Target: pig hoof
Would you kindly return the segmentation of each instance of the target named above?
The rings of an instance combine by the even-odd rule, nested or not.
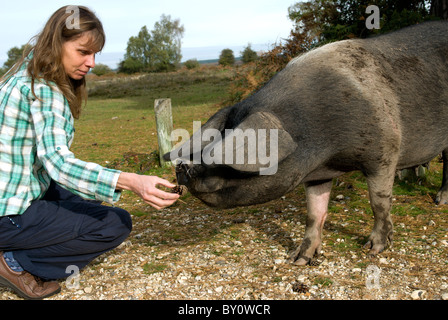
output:
[[[369,240],[364,246],[364,249],[370,249],[369,254],[371,256],[375,256],[383,251],[386,247],[385,245],[381,244],[373,244],[373,241]]]
[[[387,247],[392,245],[393,239],[393,227],[391,221],[387,221],[383,226],[374,228],[369,238],[367,243],[364,245],[364,249],[370,249],[369,254],[374,256],[383,251]]]
[[[448,193],[443,191],[439,191],[436,197],[435,202],[436,205],[443,205],[448,204]]]
[[[306,257],[302,257],[293,262],[294,265],[300,266],[304,266],[309,264],[310,260],[310,259]]]
[[[311,266],[319,266],[321,263],[321,261],[317,260],[316,257],[312,258],[301,256],[303,257],[300,257],[295,261],[292,262],[292,264],[300,266],[310,265]]]
[[[388,236],[386,241],[378,241],[371,237],[368,241],[364,246],[363,248],[366,249],[370,249],[369,254],[369,255],[374,256],[375,256],[385,250],[388,246],[392,244],[392,240],[391,236]]]
[[[306,265],[310,262],[311,258],[306,257],[302,255],[301,254],[301,249],[299,248],[290,254],[290,255],[287,261],[292,264],[302,266]]]
[[[302,266],[309,265],[314,266],[318,266],[320,263],[317,259],[319,255],[316,252],[312,258],[300,254],[300,248],[296,250],[289,256],[288,262],[289,262],[295,265]]]

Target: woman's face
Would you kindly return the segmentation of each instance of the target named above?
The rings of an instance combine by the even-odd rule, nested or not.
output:
[[[63,44],[62,51],[62,63],[68,76],[75,80],[80,80],[88,73],[90,69],[94,68],[95,64],[95,54],[98,52],[93,48],[88,46],[87,44],[91,43],[90,38],[91,35],[89,33],[85,33],[81,35],[81,36],[74,40],[68,41]]]

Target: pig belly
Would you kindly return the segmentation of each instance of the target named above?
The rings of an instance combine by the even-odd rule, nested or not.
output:
[[[397,169],[402,169],[412,167],[429,162],[440,154],[444,150],[448,148],[448,132],[443,132],[444,124],[442,123],[448,123],[448,118],[446,121],[424,125],[426,132],[415,132],[412,127],[407,133],[404,129]],[[416,129],[415,124],[414,127]]]

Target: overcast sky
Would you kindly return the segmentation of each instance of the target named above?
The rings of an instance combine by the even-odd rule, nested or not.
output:
[[[185,28],[185,32],[182,44],[183,48],[218,46],[226,47],[247,45],[248,43],[272,45],[282,39],[287,38],[292,27],[292,22],[287,18],[288,7],[297,2],[296,0],[226,0],[222,1],[208,0],[133,0],[123,1],[111,0],[79,1],[73,0],[69,3],[55,0],[21,0],[17,1],[0,1],[0,61],[6,60],[8,50],[15,46],[20,46],[28,42],[30,38],[39,33],[50,16],[58,9],[67,4],[86,6],[94,10],[103,23],[108,41],[102,53],[119,52],[124,52],[129,38],[138,34],[141,27],[145,25],[151,30],[162,14],[171,15],[172,19],[180,19]]]

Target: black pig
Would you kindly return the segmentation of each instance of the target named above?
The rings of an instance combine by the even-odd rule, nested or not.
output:
[[[374,220],[374,227],[366,246],[374,256],[392,243],[393,225],[390,215],[393,183],[396,170],[426,163],[442,152],[446,161],[448,154],[448,21],[438,21],[416,25],[388,34],[366,39],[353,39],[328,44],[295,58],[259,91],[244,101],[219,111],[201,128],[202,133],[209,129],[220,133],[220,137],[204,138],[197,134],[188,142],[164,157],[185,159],[177,168],[178,182],[187,186],[192,194],[212,207],[225,208],[263,203],[280,197],[301,183],[305,184],[308,214],[305,234],[301,246],[289,256],[292,262],[299,265],[307,264],[321,250],[321,233],[327,214],[333,178],[354,170],[360,170],[366,177]],[[272,133],[264,136],[268,153],[274,154],[276,163],[267,164],[257,153],[250,164],[247,159],[251,154],[249,143],[234,143],[233,150],[223,143],[242,134],[235,129],[241,129],[244,134],[249,128],[259,135],[259,128]],[[436,199],[437,203],[448,203],[448,170],[445,160],[442,185]],[[225,156],[239,151],[246,157],[245,162],[224,161]],[[205,161],[205,152],[209,159]]]

